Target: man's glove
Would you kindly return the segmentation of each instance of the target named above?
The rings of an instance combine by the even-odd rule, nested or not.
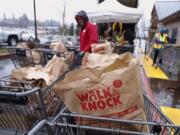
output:
[[[81,51],[79,53],[79,57],[82,58],[83,58],[85,53]]]

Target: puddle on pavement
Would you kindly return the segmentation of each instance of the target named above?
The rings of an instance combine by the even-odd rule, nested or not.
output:
[[[1,60],[0,61],[0,78],[10,75],[10,74],[13,68],[14,69],[15,68],[11,59],[3,59]]]
[[[155,79],[151,79],[150,82],[150,84],[152,91],[155,96],[156,100],[160,107],[161,106],[167,106],[171,107],[180,108],[180,81],[175,81],[163,80]]]

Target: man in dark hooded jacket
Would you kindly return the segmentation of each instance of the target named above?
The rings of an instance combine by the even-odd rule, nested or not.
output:
[[[80,49],[82,53],[86,53],[87,52],[91,53],[91,45],[94,43],[98,43],[98,33],[96,25],[92,24],[94,23],[89,22],[88,16],[87,15],[85,11],[82,10],[80,11],[76,14],[75,18],[78,24],[81,28],[80,33]]]

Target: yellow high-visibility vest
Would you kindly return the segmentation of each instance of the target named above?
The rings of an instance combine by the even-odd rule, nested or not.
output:
[[[116,35],[115,38],[117,42],[121,42],[123,40],[123,36]]]
[[[114,22],[112,26],[113,32],[115,29],[117,24],[118,26],[119,24],[120,31],[122,31],[123,25],[122,23],[118,23]]]
[[[160,35],[162,34],[158,33],[154,36],[161,42],[164,42],[166,45],[167,41],[167,34]],[[163,44],[155,43],[154,46],[155,49],[160,49],[164,47]]]

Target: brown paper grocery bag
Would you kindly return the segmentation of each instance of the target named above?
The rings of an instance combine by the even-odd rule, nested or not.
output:
[[[45,84],[48,85],[52,84],[58,77],[62,75],[68,70],[68,66],[60,57],[54,56],[46,65],[45,67],[40,66],[30,67],[26,67],[13,70],[12,71],[12,79],[17,80],[21,80],[19,81],[26,80],[44,80]]]
[[[67,49],[66,49],[64,44],[63,43],[58,41],[59,42],[54,42],[50,45],[50,49],[53,51],[60,52],[67,52]]]
[[[92,53],[105,54],[112,54],[112,49],[110,44],[111,43],[106,41],[105,43],[95,43],[91,45],[92,49]]]
[[[111,65],[118,66],[118,68],[125,66],[127,66],[132,59],[132,56],[128,53],[127,53],[120,55],[114,54],[110,55],[106,55],[91,53],[93,54],[90,54],[86,55],[82,63],[82,67],[85,67],[94,68],[98,67],[98,69],[102,69],[107,67]]]
[[[120,56],[115,54],[111,56],[102,55],[98,54],[91,54],[87,57],[88,61],[82,69],[78,69],[71,72],[67,73],[64,80],[58,83],[54,88],[56,93],[61,97],[65,104],[71,112],[77,112],[81,114],[94,115],[109,117],[115,116],[122,119],[135,120],[139,120],[146,121],[144,110],[143,100],[141,88],[138,71],[139,70],[139,66],[129,53],[127,53]],[[132,127],[140,131],[141,127],[140,126],[135,125]],[[147,126],[143,126],[143,131],[148,131]],[[120,125],[115,124],[114,127],[118,127]],[[103,126],[108,126],[104,122]]]
[[[58,42],[54,42],[50,45],[50,49],[53,51],[63,53],[65,54],[65,59],[68,65],[69,65],[73,64],[74,60],[74,52],[68,52],[68,51],[65,46],[66,45],[61,42],[59,40]]]

